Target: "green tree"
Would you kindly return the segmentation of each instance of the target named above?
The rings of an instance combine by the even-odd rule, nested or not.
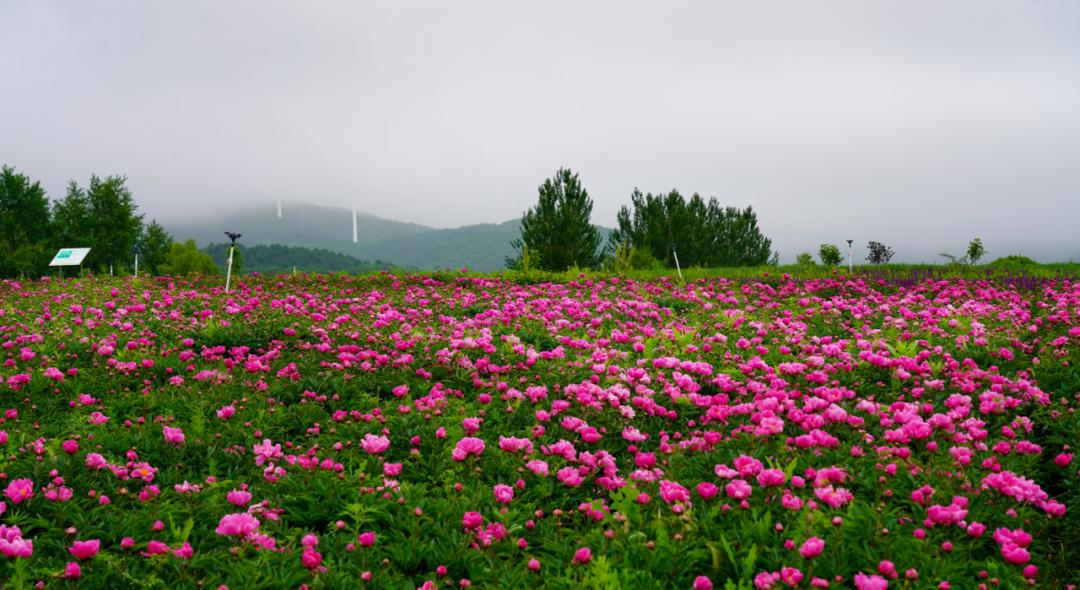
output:
[[[839,247],[833,244],[824,243],[820,246],[818,255],[823,265],[830,266],[830,267],[839,265],[843,259],[842,253]]]
[[[174,239],[155,219],[145,226],[138,242],[140,254],[140,265],[149,274],[159,274],[160,270],[171,250]]]
[[[190,239],[183,243],[175,242],[171,245],[169,253],[161,267],[162,274],[177,276],[197,273],[204,274],[220,274],[220,270],[209,255],[199,250],[195,241]]]
[[[519,266],[524,250],[528,248],[530,263],[540,269],[550,271],[563,271],[571,267],[594,268],[599,265],[601,258],[600,246],[601,238],[598,228],[590,223],[593,202],[575,174],[570,169],[560,169],[555,176],[546,180],[538,189],[539,198],[536,206],[524,212],[521,222],[521,237],[511,242],[518,253],[514,258],[507,259],[507,267],[514,268]]]
[[[976,237],[969,244],[966,255],[968,263],[973,265],[977,263],[986,253],[982,242],[980,238]]]
[[[767,264],[776,259],[771,249],[771,241],[759,231],[756,215],[751,207],[744,209],[721,207],[715,196],[706,201],[696,193],[687,200],[676,189],[664,194],[643,194],[636,188],[631,197],[631,205],[622,207],[617,215],[617,228],[609,236],[609,253],[625,242],[634,248],[646,251],[670,268],[675,266],[676,251],[682,267],[754,266]]]
[[[26,175],[17,173],[13,167],[3,166],[0,170],[0,276],[30,275],[43,273],[47,268],[51,246],[52,225],[48,199],[38,181],[32,182]]]
[[[89,186],[84,190],[74,181],[70,181],[66,197],[55,205],[54,212],[59,235],[65,246],[77,246],[92,248],[84,265],[104,271],[111,266],[118,268],[128,266],[132,261],[132,251],[142,233],[142,215],[137,213],[137,206],[123,176],[110,176],[102,178],[92,174]]]
[[[807,252],[804,252],[797,255],[796,260],[796,264],[800,266],[813,266],[816,264],[811,253]]]
[[[90,203],[85,190],[79,187],[73,179],[68,183],[66,197],[53,203],[53,213],[56,237],[60,247],[92,247],[90,224]]]
[[[142,215],[137,213],[137,206],[129,189],[125,186],[126,176],[109,176],[103,179],[92,174],[87,194],[90,205],[90,224],[92,247],[91,255],[96,254],[96,262],[103,269],[107,266],[121,267],[131,264],[133,248],[136,244],[142,232]]]

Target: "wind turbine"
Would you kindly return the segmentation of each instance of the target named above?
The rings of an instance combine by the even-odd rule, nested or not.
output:
[[[353,205],[352,212],[352,242],[357,244],[358,240],[357,215],[357,208]]]

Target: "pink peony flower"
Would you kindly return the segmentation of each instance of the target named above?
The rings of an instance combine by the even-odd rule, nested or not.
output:
[[[220,535],[229,536],[246,537],[257,531],[261,523],[258,519],[251,515],[246,513],[235,513],[223,516],[220,520],[215,532]]]
[[[316,551],[311,547],[305,547],[302,552],[301,559],[302,564],[307,568],[313,570],[319,567],[322,562],[322,555]]]
[[[730,482],[725,486],[725,490],[729,497],[740,500],[748,498],[752,493],[752,487],[745,480],[737,479]]]
[[[592,557],[591,550],[587,547],[580,547],[575,553],[572,560],[574,563],[585,564],[589,563]]]
[[[819,555],[823,552],[825,545],[825,541],[818,537],[809,537],[801,546],[799,550],[800,553],[803,558],[810,559]]]
[[[370,547],[374,545],[376,538],[375,533],[371,531],[367,531],[359,534],[358,541],[361,547]]]
[[[854,575],[854,583],[857,590],[884,590],[888,588],[888,581],[884,578],[878,575],[872,575],[868,576],[861,572]]]
[[[234,489],[227,493],[226,499],[231,503],[239,507],[247,505],[252,498],[252,494],[247,491]]]
[[[513,488],[511,486],[503,484],[498,484],[494,486],[493,491],[495,498],[499,503],[508,504],[513,500],[514,494]]]
[[[30,499],[34,494],[34,485],[31,479],[20,479],[12,480],[7,486],[4,493],[7,498],[11,500],[13,504],[19,504]]]
[[[167,426],[163,426],[163,433],[165,441],[170,444],[181,445],[185,442],[185,437],[183,432],[180,428],[176,428]]]
[[[463,517],[463,525],[466,530],[472,530],[477,529],[483,525],[483,516],[478,512],[466,512]]]
[[[475,437],[464,437],[458,441],[452,453],[452,458],[457,461],[463,461],[470,455],[478,457],[482,454],[485,448],[485,444],[483,440]]]
[[[95,556],[99,552],[100,546],[100,540],[95,539],[93,540],[83,541],[75,540],[69,550],[69,552],[76,558],[80,560],[85,560]]]
[[[386,451],[390,445],[389,439],[385,436],[378,436],[368,433],[364,437],[360,444],[364,451],[370,454],[380,454]]]

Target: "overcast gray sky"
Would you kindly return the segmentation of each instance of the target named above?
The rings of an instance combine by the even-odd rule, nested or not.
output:
[[[727,204],[756,207],[761,225],[787,260],[826,241],[877,239],[895,246],[901,259],[931,259],[943,249],[959,253],[971,237],[981,236],[992,255],[1045,248],[1080,254],[1080,1],[1021,0],[645,2],[354,2],[207,1],[157,2],[0,0],[0,160],[40,180],[57,199],[69,178],[83,182],[92,174],[126,173],[143,211],[160,218],[218,209],[228,203],[283,198],[356,206],[373,214],[442,227],[511,219],[534,201],[537,185],[562,165],[578,171],[595,202],[593,222],[609,226],[633,189],[715,195]]]

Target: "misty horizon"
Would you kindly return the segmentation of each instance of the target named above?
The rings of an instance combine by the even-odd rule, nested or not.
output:
[[[180,223],[288,200],[357,209],[383,218],[441,228],[514,220],[536,201],[536,187],[563,165],[578,173],[594,202],[593,223],[610,228],[632,191],[698,193],[736,207],[752,206],[783,262],[828,243],[881,241],[896,249],[896,261],[941,262],[938,252],[961,253],[971,238],[981,237],[991,258],[1012,254],[1057,261],[1080,256],[1080,238],[1072,228],[1079,218],[1080,64],[1080,5],[1069,2],[870,3],[838,0],[807,5],[788,3],[612,3],[512,6],[492,1],[450,5],[359,5],[331,2],[313,6],[279,2],[57,5],[14,2],[0,25],[0,58],[11,91],[0,93],[7,129],[0,137],[0,161],[40,181],[52,200],[63,198],[67,181],[122,173],[146,217]]]

